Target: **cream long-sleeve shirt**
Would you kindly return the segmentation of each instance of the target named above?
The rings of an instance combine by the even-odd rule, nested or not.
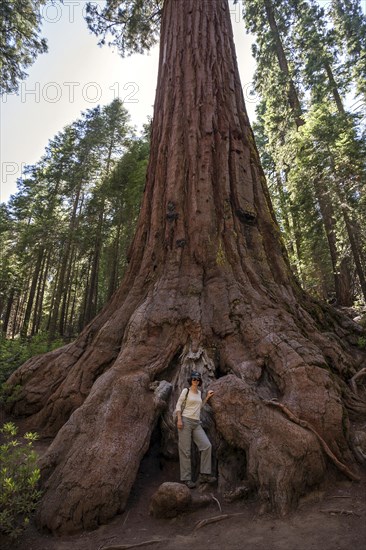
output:
[[[200,414],[203,403],[200,390],[196,393],[189,391],[187,399],[182,416],[192,419],[196,420],[200,420]],[[181,407],[184,401],[187,394],[187,388],[184,388],[179,396],[175,410],[175,414],[176,413],[181,411]]]

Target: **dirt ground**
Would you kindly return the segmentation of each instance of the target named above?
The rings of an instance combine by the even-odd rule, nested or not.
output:
[[[100,550],[142,547],[157,550],[187,550],[192,548],[218,550],[238,549],[257,550],[360,550],[366,548],[366,472],[359,483],[349,481],[340,474],[335,472],[333,481],[328,480],[324,485],[301,501],[297,510],[285,518],[279,518],[269,514],[260,515],[260,505],[253,496],[245,500],[228,503],[212,488],[205,487],[205,492],[212,493],[219,501],[222,510],[214,499],[208,507],[188,512],[170,520],[156,519],[149,515],[149,505],[150,497],[164,481],[178,481],[178,463],[158,460],[153,454],[143,460],[125,512],[109,523],[93,531],[71,536],[56,537],[38,532],[32,522],[16,542],[0,536],[0,549],[5,550]],[[47,446],[39,441],[37,450],[42,453]],[[212,523],[200,524],[202,520],[217,518]],[[199,487],[192,491],[199,493]]]

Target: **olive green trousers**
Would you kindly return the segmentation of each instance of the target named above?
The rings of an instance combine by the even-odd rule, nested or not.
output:
[[[192,479],[191,464],[191,444],[192,438],[197,447],[200,452],[200,474],[211,474],[212,462],[212,446],[204,430],[203,429],[200,421],[192,419],[182,416],[183,428],[178,430],[179,445],[178,443],[180,466],[180,475],[181,481],[187,481]]]

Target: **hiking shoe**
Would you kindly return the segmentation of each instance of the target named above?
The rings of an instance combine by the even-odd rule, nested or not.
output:
[[[200,474],[199,478],[199,482],[201,483],[205,483],[212,484],[216,483],[217,479],[216,477],[209,474]]]
[[[187,480],[183,482],[189,489],[192,489],[196,487],[196,483],[190,480]]]

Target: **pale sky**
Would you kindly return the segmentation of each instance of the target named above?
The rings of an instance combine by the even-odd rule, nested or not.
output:
[[[0,99],[1,119],[0,159],[1,173],[0,201],[6,202],[16,190],[16,181],[25,165],[36,163],[42,156],[49,140],[66,126],[81,116],[81,112],[101,104],[108,104],[117,96],[123,101],[131,116],[131,122],[139,130],[153,112],[158,66],[158,46],[146,55],[134,55],[124,59],[109,46],[97,47],[97,38],[89,32],[82,14],[86,4],[85,0],[64,0],[64,4],[52,5],[51,0],[42,10],[44,21],[41,34],[48,40],[48,53],[40,55],[27,72],[29,76],[21,83],[19,93],[6,95]],[[234,6],[230,1],[230,9],[239,68],[249,119],[254,120],[255,97],[250,95],[252,78],[255,64],[251,54],[251,38],[246,34],[239,3]]]

